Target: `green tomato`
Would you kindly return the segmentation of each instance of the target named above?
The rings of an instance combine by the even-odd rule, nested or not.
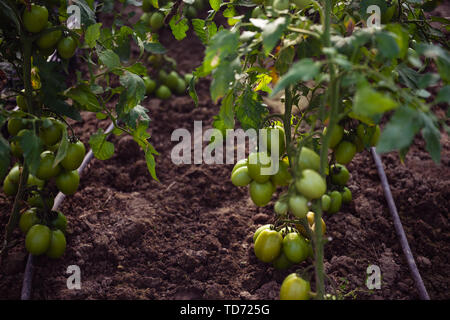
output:
[[[234,171],[231,176],[231,180],[233,184],[233,185],[241,187],[246,186],[252,181],[248,173],[248,168],[245,166],[243,166]]]
[[[28,130],[26,129],[24,129],[18,132],[15,140],[11,142],[10,146],[11,148],[11,152],[15,157],[20,158],[21,158],[23,154],[23,150],[20,144],[20,138],[24,135],[25,135]]]
[[[16,97],[16,102],[19,109],[25,112],[29,111],[28,110],[28,105],[26,101],[25,96],[22,94],[18,94]],[[24,93],[24,90],[21,91]]]
[[[273,261],[273,267],[278,270],[284,270],[290,268],[293,264],[287,257],[283,251],[281,251],[281,252],[277,258]]]
[[[164,16],[160,11],[153,13],[150,19],[150,26],[152,31],[155,32],[159,30],[164,24]]]
[[[182,78],[178,78],[177,88],[176,86],[175,91],[175,93],[179,95],[182,95],[186,93],[186,82]]]
[[[334,191],[330,193],[331,202],[330,207],[328,211],[330,213],[336,213],[340,210],[342,203],[342,196],[340,192],[338,191]]]
[[[62,167],[68,171],[72,171],[79,168],[84,159],[86,152],[85,146],[84,145],[81,141],[77,141],[77,142],[69,144],[66,155],[61,162]]]
[[[168,75],[166,71],[162,69],[158,72],[158,79],[160,83],[164,83],[165,82]]]
[[[56,30],[51,32],[46,33],[37,39],[36,43],[40,49],[47,49],[54,48],[60,39],[62,35],[62,31],[60,30]],[[51,28],[52,24],[48,21],[47,28]]]
[[[275,204],[274,207],[274,211],[279,215],[285,216],[287,213],[289,209],[289,206],[287,202],[278,200]]]
[[[51,231],[51,238],[49,246],[47,252],[46,250],[46,255],[51,258],[54,259],[60,258],[64,253],[66,248],[66,239],[63,232],[60,230],[53,230],[55,231]]]
[[[40,255],[46,252],[50,246],[51,238],[51,230],[47,226],[39,224],[35,224],[28,231],[26,235],[25,242],[25,246],[29,253],[33,255]]]
[[[21,231],[25,234],[26,234],[33,225],[40,224],[40,220],[37,215],[37,208],[32,208],[22,213],[19,222],[19,227]]]
[[[379,140],[380,134],[381,136],[381,131],[379,125],[377,125],[376,124],[375,129],[371,137],[370,138],[370,145],[373,147],[377,145]]]
[[[262,141],[262,146],[266,148],[266,151],[268,154],[272,154],[272,148],[274,148],[274,152],[276,152],[276,157],[279,158],[284,153],[286,148],[285,139],[285,132],[282,126],[275,126],[275,127],[272,127],[266,128],[267,137],[266,135],[265,140]],[[273,141],[272,140],[272,132],[274,136],[275,140],[278,133],[278,137],[277,140]]]
[[[284,253],[289,260],[294,263],[299,263],[305,260],[308,256],[308,246],[306,241],[299,233],[295,232],[290,232],[285,236],[283,240],[283,244],[282,248]]]
[[[55,179],[55,183],[57,187],[60,191],[66,195],[70,195],[74,194],[77,190],[78,189],[79,181],[80,180],[78,172],[75,169],[74,171],[64,172],[60,173]]]
[[[32,5],[29,11],[26,7],[22,15],[22,21],[24,26],[27,31],[33,33],[37,33],[43,30],[47,26],[48,18],[48,12],[47,7],[34,4],[30,4]]]
[[[331,166],[331,179],[332,183],[336,185],[345,186],[350,178],[350,174],[348,170],[344,165],[337,163],[337,164]]]
[[[186,83],[186,84],[190,84],[191,81],[193,77],[194,76],[190,73],[188,73],[184,75],[184,79]]]
[[[321,206],[323,211],[328,211],[330,207],[331,203],[331,199],[329,195],[325,194],[321,196]]]
[[[333,148],[338,145],[341,140],[342,140],[344,133],[344,129],[341,125],[337,124],[334,128],[331,134],[329,145],[330,148]],[[327,130],[327,128],[324,128],[323,134],[325,135]]]
[[[254,18],[259,18],[260,16],[264,14],[264,10],[260,6],[256,6],[252,11],[251,17]]]
[[[295,217],[300,218],[304,218],[309,210],[308,203],[308,201],[304,196],[300,195],[294,195],[289,198],[289,209]]]
[[[19,118],[12,118],[8,121],[7,126],[8,133],[12,136],[15,136],[18,132],[26,128],[26,124]]]
[[[64,234],[66,232],[67,226],[67,220],[66,216],[59,211],[58,210],[56,218],[51,221],[51,224],[52,228],[61,230]]]
[[[312,1],[310,0],[291,0],[291,2],[295,4],[298,9],[302,9],[311,4]]]
[[[267,229],[271,229],[272,225],[270,224],[265,224],[267,225],[260,226],[255,232],[253,238],[253,243],[255,243],[258,237],[262,231]]]
[[[22,168],[18,165],[17,164],[12,167],[7,176],[8,179],[13,183],[17,185],[19,184],[20,177],[22,170]]]
[[[279,168],[276,174],[272,176],[271,175],[271,180],[275,186],[285,186],[289,185],[289,184],[292,179],[292,177],[289,171],[289,166],[285,161],[281,160],[279,162]]]
[[[256,153],[254,152],[249,154],[248,160],[248,164],[247,164],[250,177],[258,183],[262,183],[266,182],[270,179],[270,175],[266,174],[263,175],[263,169],[266,169],[267,172],[271,165],[271,159],[267,152],[260,152]]]
[[[282,247],[282,243],[283,239],[281,234],[274,230],[266,229],[261,231],[256,240],[254,246],[254,251],[257,258],[261,261],[266,263],[273,262],[279,255],[281,251]]]
[[[250,196],[252,200],[255,204],[256,205],[261,207],[267,205],[270,201],[271,200],[274,189],[272,182],[268,181],[261,183],[255,182],[257,181],[252,181],[250,184],[249,193],[250,191]]]
[[[344,187],[343,191],[341,192],[342,198],[342,202],[345,204],[350,203],[352,200],[352,195],[351,191],[348,187]]]
[[[54,198],[52,197],[45,197],[45,199],[43,199],[39,193],[33,191],[27,200],[27,202],[31,207],[44,208],[44,200],[47,208],[52,208],[54,203]]]
[[[48,180],[56,176],[60,173],[61,169],[61,167],[59,164],[55,166],[54,165],[55,161],[55,157],[52,151],[45,151],[41,153],[40,158],[40,162],[38,168],[36,172],[36,176],[40,179],[44,180]]]
[[[74,56],[75,52],[77,48],[77,42],[73,37],[69,36],[63,38],[58,41],[57,50],[58,50],[58,54],[64,59],[69,59]]]
[[[231,172],[232,175],[236,170],[240,168],[240,167],[247,166],[248,162],[248,159],[242,159],[238,161],[237,161],[232,170],[232,174]]]
[[[273,3],[273,8],[276,10],[281,11],[289,9],[289,0],[274,0]]]
[[[171,91],[170,90],[167,86],[163,85],[162,85],[157,89],[156,93],[156,97],[163,100],[169,99],[171,95]]]
[[[299,192],[307,198],[310,199],[317,199],[321,197],[326,191],[326,182],[324,178],[320,174],[313,170],[310,169],[306,169],[301,172],[301,177],[295,182],[295,186],[298,192]]]
[[[146,76],[144,76],[143,79],[145,86],[146,90],[146,94],[149,95],[155,91],[156,87],[156,81],[152,80],[150,77]]]
[[[349,163],[352,160],[356,153],[356,146],[352,143],[348,141],[341,141],[335,150],[335,158],[337,162],[344,165]]]
[[[306,147],[302,147],[298,161],[298,166],[300,170],[311,169],[317,171],[321,170],[320,169],[320,156],[314,151],[313,150]]]
[[[294,273],[287,276],[283,282],[280,289],[280,300],[309,300],[310,296],[310,283],[299,276],[295,273]]]
[[[61,140],[62,134],[62,130],[60,125],[53,119],[50,120],[54,123],[48,127],[40,127],[39,132],[39,136],[43,142],[46,146],[52,146],[54,145]]]
[[[148,63],[154,67],[156,68],[160,68],[162,63],[162,60],[163,58],[161,54],[154,54],[148,57]],[[163,71],[162,69],[161,71]]]
[[[167,76],[165,79],[164,84],[165,85],[172,91],[173,91],[177,88],[179,76],[178,75],[175,71],[171,71]]]
[[[18,190],[18,185],[14,183],[7,177],[4,179],[3,186],[3,192],[8,196],[15,196]]]
[[[187,17],[189,19],[193,19],[197,17],[197,10],[194,6],[188,5],[186,7],[185,5],[183,12],[186,18]]]
[[[27,185],[30,186],[35,186],[39,189],[42,189],[44,187],[45,183],[46,182],[30,174],[29,175],[27,181]]]

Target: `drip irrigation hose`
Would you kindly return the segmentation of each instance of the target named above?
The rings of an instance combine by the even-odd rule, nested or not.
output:
[[[22,287],[21,294],[21,300],[30,300],[31,296],[32,288],[32,282],[34,271],[34,259],[33,255],[29,254],[28,256],[27,263],[25,269]],[[91,148],[84,158],[82,163],[78,169],[78,173],[81,177],[83,171],[94,156]],[[65,198],[66,196],[60,191],[55,198],[53,207],[52,208],[53,211],[57,211],[57,210]],[[114,128],[114,124],[111,123],[106,130],[105,134],[111,133]]]
[[[430,298],[421,277],[410,248],[397,210],[395,204],[390,188],[383,166],[380,156],[377,153],[375,147],[371,147],[371,151],[378,173],[388,206],[393,219],[395,229],[412,276],[415,282],[421,300],[430,300]]]

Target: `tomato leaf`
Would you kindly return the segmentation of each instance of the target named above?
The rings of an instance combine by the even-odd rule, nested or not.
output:
[[[96,44],[97,40],[101,39],[100,38],[100,29],[102,25],[101,23],[95,23],[97,24],[93,24],[88,27],[85,34],[85,42],[89,47],[90,48],[94,48],[94,47]]]
[[[165,54],[167,50],[166,49],[161,43],[157,42],[144,42],[144,49],[149,52],[155,54]]]
[[[56,167],[65,157],[66,156],[69,145],[68,135],[67,131],[67,127],[66,125],[62,125],[62,136],[60,144],[58,148],[54,163],[53,162],[53,167]]]
[[[85,26],[89,26],[96,23],[96,18],[95,14],[85,0],[73,0],[73,4],[79,5],[77,6],[80,7],[81,18],[81,22],[84,22]]]
[[[434,162],[438,164],[441,160],[441,147],[440,140],[441,136],[440,131],[437,125],[435,120],[433,119],[431,114],[422,113],[422,119],[424,124],[424,128],[422,129],[422,133],[423,137],[426,142],[426,149],[430,154]]]
[[[89,86],[85,84],[81,84],[76,87],[71,88],[66,92],[66,96],[70,98],[81,106],[82,109],[93,112],[97,112],[101,110],[101,108],[96,96],[94,93],[92,93]]]
[[[177,40],[181,40],[185,38],[186,36],[186,31],[189,30],[188,21],[185,17],[181,18],[179,14],[175,14],[171,19],[169,23],[169,25],[172,31],[172,33]]]
[[[271,96],[273,96],[280,91],[291,85],[295,85],[298,81],[307,81],[312,79],[319,73],[320,69],[320,63],[316,62],[309,58],[306,58],[299,61],[292,65],[288,72],[279,80],[277,84],[274,88],[272,92]]]
[[[152,177],[154,179],[158,181],[160,181],[159,180],[156,175],[156,162],[150,147],[148,147],[145,151],[145,157],[147,165],[148,170]]]
[[[267,116],[268,112],[267,106],[262,103],[259,99],[259,95],[248,88],[240,97],[237,103],[236,108],[236,117],[239,122],[244,130],[252,128],[258,130],[262,124],[263,119]]]
[[[195,87],[196,76],[194,75],[191,79],[189,84],[188,85],[188,91],[190,96],[193,100],[196,106],[198,106],[198,98]]]
[[[215,102],[220,98],[224,96],[229,90],[229,89],[235,80],[235,73],[240,72],[240,60],[237,58],[230,62],[224,60],[219,66],[219,67],[214,70],[213,75],[213,79],[211,83],[211,88],[210,88],[212,100]]]
[[[119,104],[122,108],[122,112],[126,113],[137,105],[141,101],[144,99],[145,93],[145,84],[142,78],[139,76],[130,72],[126,71],[120,78],[120,84],[127,90],[123,93],[122,93],[119,99]]]
[[[234,129],[234,98],[232,90],[227,93],[227,94],[222,101],[220,108],[219,114],[216,116],[214,116],[213,127],[221,131],[224,137],[227,129]]]
[[[436,104],[442,103],[446,103],[449,104],[450,102],[450,85],[446,85],[441,89],[437,95],[437,96],[433,103]]]
[[[41,139],[37,136],[33,130],[26,130],[19,138],[19,144],[23,151],[23,155],[26,162],[30,170],[31,174],[35,175],[40,162],[40,156],[42,148]]]
[[[98,53],[99,58],[102,63],[110,70],[121,67],[120,57],[113,51],[110,49],[106,49],[106,50],[99,52]]]
[[[270,53],[280,39],[283,32],[289,24],[290,19],[285,17],[280,17],[275,20],[271,22],[264,26],[262,30],[262,34],[264,54],[267,55]]]
[[[376,115],[393,109],[397,107],[397,103],[393,100],[386,94],[377,91],[369,87],[369,85],[366,85],[358,89],[354,97],[353,106],[353,111],[356,115],[360,115],[364,117],[371,117]]]
[[[104,132],[102,128],[100,128],[99,130],[90,137],[89,142],[90,145],[95,157],[100,160],[106,160],[110,158],[111,158],[114,153],[114,146],[111,142],[107,141],[107,136]]]
[[[383,31],[385,32],[380,32],[376,34],[375,39],[377,46],[379,54],[384,57],[388,59],[391,59],[399,57],[400,53],[400,49],[397,43],[395,34],[394,34],[390,32]]]
[[[221,1],[222,0],[209,0],[209,3],[211,7],[214,11],[218,11],[220,9]]]

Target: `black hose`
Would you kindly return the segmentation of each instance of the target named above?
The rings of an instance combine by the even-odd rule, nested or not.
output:
[[[410,248],[399,216],[396,207],[383,166],[380,156],[377,153],[375,148],[371,146],[371,152],[375,162],[387,203],[394,222],[394,226],[407,262],[412,276],[414,280],[418,291],[420,299],[425,300],[430,300],[430,298],[421,277]]]

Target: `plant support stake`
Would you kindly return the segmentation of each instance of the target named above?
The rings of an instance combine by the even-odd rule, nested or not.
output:
[[[397,235],[399,238],[403,252],[405,256],[412,276],[416,284],[419,294],[420,299],[425,300],[430,300],[430,299],[421,277],[410,248],[397,210],[395,204],[389,185],[383,166],[380,156],[377,153],[375,147],[371,147],[371,152],[374,159],[375,163],[388,206],[393,219],[394,224]]]
[[[28,256],[27,263],[25,269],[22,287],[21,294],[21,300],[30,300],[31,296],[32,288],[32,282],[34,271],[34,266],[33,264],[34,258],[30,253]],[[82,163],[78,169],[79,176],[81,176],[82,172],[91,160],[93,156],[92,148],[86,155]],[[55,198],[54,204],[52,210],[55,211],[57,210],[65,198],[66,196],[60,191]],[[114,128],[114,124],[112,122],[108,127],[105,132],[107,134],[111,133]]]

